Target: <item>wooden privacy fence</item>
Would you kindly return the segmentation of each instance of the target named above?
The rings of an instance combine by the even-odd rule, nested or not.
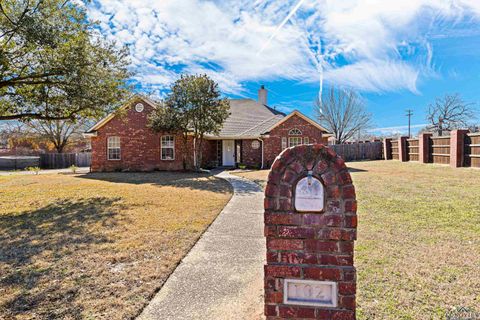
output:
[[[91,162],[91,153],[50,153],[46,154],[40,154],[40,164],[41,168],[48,169],[54,169],[67,168],[73,165],[80,167],[86,167],[90,166]]]
[[[419,139],[407,139],[406,143],[407,147],[407,153],[408,161],[419,161]]]
[[[38,167],[40,162],[40,158],[37,156],[0,156],[0,170],[21,170],[25,169],[29,167]]]
[[[430,138],[431,143],[430,146],[429,151],[432,156],[432,163],[443,164],[450,164],[450,136],[446,136],[444,137],[440,137]]]
[[[480,133],[471,133],[466,135],[465,142],[465,151],[466,155],[465,160],[465,166],[478,167],[480,167]]]
[[[393,159],[398,160],[399,158],[399,144],[397,140],[392,140],[391,143],[391,154]]]
[[[348,144],[344,144],[330,145],[329,147],[333,149],[340,156],[346,161],[367,160],[377,160],[382,159],[382,142],[378,141],[373,142],[357,143]]]
[[[480,133],[469,133],[468,130],[453,130],[449,136],[433,137],[431,133],[423,133],[418,138],[410,139],[407,137],[401,137],[397,139],[388,138],[384,140],[383,146],[383,150],[386,160],[395,159],[402,161],[418,161],[422,163],[447,164],[453,167],[480,167]]]

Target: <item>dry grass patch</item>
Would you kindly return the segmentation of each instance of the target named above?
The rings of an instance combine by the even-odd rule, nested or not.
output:
[[[268,170],[237,170],[230,173],[250,180],[253,181],[258,184],[263,188],[265,188],[267,181],[269,172],[271,172]]]
[[[445,319],[445,312],[457,306],[464,306],[480,311],[480,170],[465,168],[453,169],[443,166],[393,161],[348,162],[357,191],[359,223],[355,257],[355,263],[358,273],[358,319]],[[265,183],[268,170],[236,173],[244,177]]]
[[[160,287],[178,263],[218,214],[231,197],[232,191],[228,183],[213,176],[188,173],[110,173],[79,175],[22,175],[0,176],[0,319],[130,319],[138,313]]]

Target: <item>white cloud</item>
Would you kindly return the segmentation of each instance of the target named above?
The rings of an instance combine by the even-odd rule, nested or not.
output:
[[[368,130],[369,132],[374,134],[387,136],[391,135],[391,136],[403,134],[407,134],[408,132],[408,126],[393,126],[391,127],[375,128]],[[410,126],[412,132],[416,131],[414,129],[420,130],[420,129],[424,128],[429,124],[418,124]]]
[[[392,91],[400,88],[404,88],[417,93],[416,84],[419,72],[409,65],[403,62],[385,61],[379,60],[377,61],[363,61],[336,68],[332,68],[325,71],[325,76],[331,84],[341,86],[355,88],[362,91]]]
[[[263,81],[285,79],[316,83],[319,77],[317,70],[302,40],[309,34],[321,39],[323,59],[324,78],[327,83],[352,87],[359,90],[379,92],[406,89],[416,93],[418,77],[431,75],[435,57],[428,39],[444,30],[445,24],[453,26],[462,18],[480,17],[480,7],[477,0],[403,0],[388,4],[383,0],[327,0],[323,1],[309,0],[302,1],[297,11],[282,27],[278,28],[299,1],[298,0],[280,1],[267,0],[263,1],[235,0],[212,1],[189,0],[96,0],[88,6],[89,17],[100,22],[102,33],[108,38],[130,46],[132,57],[132,68],[138,75],[134,78],[145,86],[154,86],[158,89],[165,88],[182,72],[207,72],[218,82],[225,93],[241,94],[244,90],[243,84],[248,81]],[[441,21],[442,30],[438,30],[437,21]]]

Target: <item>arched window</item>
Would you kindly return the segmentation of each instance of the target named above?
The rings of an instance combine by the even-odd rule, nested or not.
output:
[[[293,129],[291,129],[288,134],[291,135],[302,135],[302,133],[299,129],[295,128]]]

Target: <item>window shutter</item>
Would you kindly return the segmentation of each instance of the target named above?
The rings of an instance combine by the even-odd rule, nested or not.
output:
[[[286,149],[287,147],[287,139],[286,137],[282,137],[282,142],[281,140],[282,146],[282,150]]]

